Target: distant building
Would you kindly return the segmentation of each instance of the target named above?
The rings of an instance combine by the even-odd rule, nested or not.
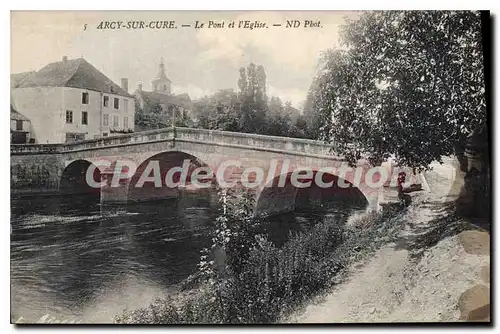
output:
[[[188,114],[192,109],[192,102],[188,94],[184,93],[184,94],[175,95],[171,93],[171,89],[172,81],[166,76],[164,63],[162,57],[159,67],[159,71],[157,77],[152,80],[152,87],[153,91],[144,91],[141,83],[138,88],[134,93],[139,108],[146,114],[154,112],[160,114],[165,123],[171,124],[172,117],[174,111],[176,118],[176,124],[186,118]]]
[[[11,104],[10,109],[10,124],[11,144],[24,144],[34,142],[31,137],[31,124],[30,120],[15,110]]]
[[[21,73],[11,75],[11,90],[12,102],[16,110],[31,121],[31,134],[36,143],[61,143],[103,137],[116,133],[134,132],[134,121],[135,109],[133,96],[128,93],[128,79],[122,79],[121,87],[115,83],[83,58],[70,60],[63,56],[62,61],[49,64],[34,73]]]
[[[171,80],[167,78],[163,61],[163,58],[161,58],[158,75],[157,76],[152,82],[152,87],[154,92],[157,92],[162,94],[169,95],[171,94]]]

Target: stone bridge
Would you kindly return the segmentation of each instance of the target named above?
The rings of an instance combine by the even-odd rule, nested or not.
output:
[[[349,167],[343,158],[333,153],[330,145],[311,140],[189,128],[166,128],[135,133],[65,144],[55,144],[11,145],[11,195],[40,193],[61,194],[90,191],[99,193],[102,203],[113,202],[130,202],[155,200],[178,196],[179,188],[165,187],[164,177],[172,168],[182,166],[185,160],[189,160],[189,169],[208,166],[205,175],[212,169],[214,175],[208,183],[215,184],[246,180],[256,194],[256,213],[271,214],[295,209],[297,202],[305,198],[312,202],[339,196],[365,204],[372,209],[377,208],[380,199],[381,187],[373,187],[372,183],[378,183],[381,173],[374,172],[365,160],[359,160],[355,169]],[[141,175],[149,176],[156,171],[150,161],[158,163],[162,182],[160,187],[153,182],[139,182]],[[292,184],[293,172],[302,168],[309,168],[313,172],[297,172],[301,182],[314,181],[310,187],[297,187]],[[85,177],[90,166],[93,171],[94,182],[102,181],[103,187],[90,189]],[[215,176],[220,169],[223,177],[219,180]],[[323,187],[318,187],[317,182],[323,182]],[[259,184],[259,176],[263,177]]]

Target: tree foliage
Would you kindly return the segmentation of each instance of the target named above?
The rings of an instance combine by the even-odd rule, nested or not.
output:
[[[144,130],[148,130],[164,128],[170,126],[170,123],[165,121],[163,117],[159,114],[155,113],[149,113],[139,112],[141,113],[136,113],[135,118],[135,125],[139,127],[140,129]]]
[[[135,98],[135,124],[140,131],[164,128],[172,126],[172,122],[173,118],[171,114],[175,113],[175,126],[187,126],[192,125],[193,122],[187,114],[182,106],[175,104],[164,107],[158,102],[145,103],[142,109],[140,102]]]
[[[144,109],[144,113],[147,114],[153,114],[158,115],[162,114],[163,110],[162,106],[157,102],[153,102],[155,103],[150,103],[145,105]]]
[[[366,12],[357,20],[349,22],[343,29],[342,38],[345,49],[328,51],[323,54],[323,65],[315,83],[318,87],[314,92],[314,109],[327,121],[322,128],[324,136],[331,141],[338,152],[353,160],[361,153],[366,154],[375,165],[393,154],[400,163],[414,167],[426,167],[434,160],[440,160],[440,156],[452,154],[476,128],[486,123],[486,111],[480,14],[475,12],[431,11],[427,12],[413,11]]]
[[[228,131],[239,131],[239,121],[238,108],[239,102],[237,94],[231,89],[224,89],[210,96],[205,96],[194,103],[194,114],[197,115],[198,121],[197,127],[208,129]]]
[[[268,110],[266,90],[266,76],[264,68],[262,65],[257,66],[251,62],[247,68],[240,68],[240,78],[238,82],[239,87],[240,109],[240,132],[259,133],[263,133],[265,130],[265,118]]]
[[[194,113],[197,119],[197,126],[201,128],[227,131],[231,131],[262,134],[278,136],[307,137],[307,132],[297,109],[293,108],[289,101],[283,103],[279,97],[268,98],[266,91],[266,74],[263,66],[251,63],[246,68],[242,67],[239,72],[240,76],[238,83],[238,94],[231,89],[221,90],[215,94],[201,98],[194,105]]]
[[[279,97],[271,97],[269,104],[269,110],[266,116],[266,121],[265,134],[274,136],[297,137],[305,137],[306,135],[301,123],[302,119],[298,110],[293,107],[289,101],[283,103]]]
[[[301,128],[304,133],[304,136],[311,139],[324,140],[323,129],[324,125],[328,123],[328,119],[326,119],[326,113],[319,112],[315,107],[316,107],[314,98],[319,89],[318,84],[318,79],[314,78],[304,103],[303,110],[303,116],[298,122],[297,127]]]

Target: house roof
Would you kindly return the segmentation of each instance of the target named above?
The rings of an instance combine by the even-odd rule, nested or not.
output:
[[[16,120],[29,121],[29,119],[15,110],[11,104],[10,109],[10,119],[12,120]]]
[[[68,87],[85,89],[112,94],[115,94],[129,97],[133,97],[127,92],[88,62],[82,58],[79,59],[65,60],[48,64],[34,74],[27,77],[21,82],[17,88],[38,87]]]
[[[168,95],[156,92],[149,92],[140,90],[142,91],[136,91],[136,94],[140,95],[146,104],[150,104],[155,103],[161,104],[180,105],[186,108],[190,108],[191,104],[191,100],[188,94],[186,93],[181,94],[177,95]]]
[[[15,88],[25,79],[29,76],[35,73],[37,73],[33,71],[28,71],[30,72],[24,72],[12,74],[11,75],[10,80],[11,78],[11,88]]]

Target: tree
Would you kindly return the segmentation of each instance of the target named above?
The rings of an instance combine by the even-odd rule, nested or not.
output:
[[[135,125],[139,127],[139,131],[143,131],[148,130],[164,128],[171,126],[166,122],[165,122],[161,116],[162,115],[154,114],[150,114],[140,113],[135,115]]]
[[[160,103],[146,104],[143,110],[141,107],[139,101],[135,97],[135,117],[134,122],[136,126],[136,131],[142,131],[155,129],[164,128],[170,125],[164,119],[161,114],[163,110]]]
[[[329,121],[325,129],[327,138],[335,142],[337,149],[353,160],[358,152],[366,153],[374,164],[393,155],[402,164],[414,167],[427,167],[434,160],[440,161],[441,156],[462,151],[467,137],[477,128],[486,123],[486,111],[480,14],[475,12],[411,11],[369,12],[344,27],[342,38],[346,51],[327,51],[323,56],[324,66],[318,77],[318,87],[314,99],[315,108]]]
[[[338,51],[330,50],[324,53],[322,69],[317,78],[318,89],[314,93],[314,107],[325,120],[324,134],[335,146],[336,151],[344,155],[352,162],[362,153],[375,165],[392,155],[400,164],[417,168],[427,168],[433,160],[441,161],[442,156],[456,154],[464,171],[468,171],[463,154],[466,145],[473,133],[482,132],[482,141],[487,141],[487,122],[481,27],[481,15],[477,12],[447,11],[366,12],[358,20],[349,22],[343,29],[342,39],[345,49]],[[486,162],[479,173],[489,174],[489,166]],[[486,160],[487,150],[483,149],[479,159]],[[483,176],[483,183],[489,182],[488,176]]]
[[[238,105],[239,103],[237,94],[231,89],[224,89],[210,96],[205,96],[194,103],[194,112],[197,116],[198,120],[198,127],[207,129],[211,129],[227,131],[239,131],[239,122]]]
[[[269,110],[267,114],[266,121],[266,134],[276,136],[288,136],[290,128],[290,120],[289,115],[285,113],[285,109],[283,103],[279,97],[271,97],[269,104]]]
[[[266,87],[266,75],[263,66],[257,66],[251,62],[247,68],[240,68],[240,78],[238,81],[240,101],[240,131],[251,133],[261,133],[265,132],[265,119],[268,108],[267,104]]]
[[[315,107],[314,101],[315,95],[319,93],[318,78],[314,78],[309,90],[303,109],[303,114],[306,125],[304,132],[305,136],[311,139],[320,140],[325,139],[323,135],[323,128],[324,124],[328,123],[327,115],[318,111]]]
[[[301,115],[299,115],[296,120],[294,127],[293,137],[303,138],[307,138],[308,137],[307,132],[307,126],[308,124],[305,117]]]
[[[159,115],[163,113],[163,109],[161,105],[157,102],[153,102],[145,105],[144,112],[146,114],[152,114]]]

